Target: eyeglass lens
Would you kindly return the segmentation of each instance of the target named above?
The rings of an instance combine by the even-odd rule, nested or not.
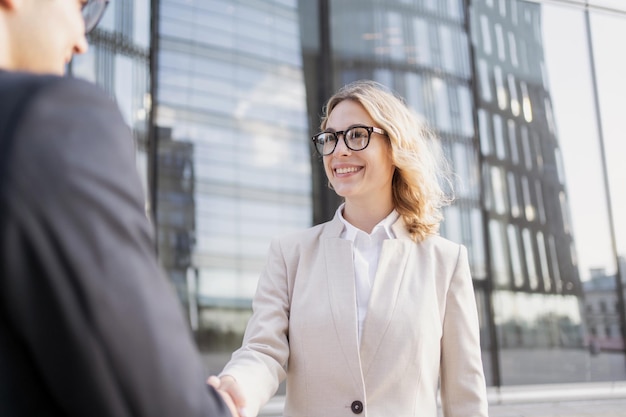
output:
[[[368,145],[370,134],[369,130],[364,127],[355,127],[348,129],[344,132],[323,132],[316,136],[315,144],[318,151],[321,155],[328,155],[332,153],[336,147],[339,135],[343,136],[347,147],[352,150],[355,151],[363,150]]]
[[[85,24],[85,32],[88,33],[92,31],[96,27],[103,15],[105,11],[109,1],[107,0],[90,0],[82,6],[82,14]]]

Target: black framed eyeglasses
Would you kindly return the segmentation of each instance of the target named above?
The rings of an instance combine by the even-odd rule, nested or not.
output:
[[[110,0],[89,0],[83,4],[82,9],[82,14],[84,21],[86,34],[90,33],[97,25],[100,21],[103,15]]]
[[[359,151],[365,149],[369,144],[372,132],[384,135],[388,134],[380,128],[357,125],[359,126],[352,126],[344,131],[330,132],[322,132],[318,133],[312,137],[312,140],[318,153],[322,156],[326,156],[333,153],[337,145],[340,135],[342,136],[347,148],[353,151]]]

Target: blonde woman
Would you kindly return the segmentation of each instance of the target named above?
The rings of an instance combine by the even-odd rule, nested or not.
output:
[[[253,315],[248,324],[242,347],[234,353],[215,385],[230,393],[244,414],[253,417],[270,398],[284,378],[288,380],[284,416],[328,417],[362,415],[370,417],[409,416],[437,416],[437,391],[440,386],[442,407],[445,417],[487,417],[486,389],[482,366],[477,313],[466,248],[437,236],[442,207],[450,202],[440,185],[446,181],[436,142],[420,120],[399,98],[374,81],[359,81],[343,87],[328,101],[320,132],[311,139],[322,158],[329,184],[344,201],[331,221],[273,241],[253,304]]]

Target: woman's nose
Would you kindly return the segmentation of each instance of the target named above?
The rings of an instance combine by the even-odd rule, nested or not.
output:
[[[346,155],[351,153],[351,150],[347,147],[344,134],[340,134],[342,135],[337,135],[337,144],[334,153],[336,153],[339,155]]]

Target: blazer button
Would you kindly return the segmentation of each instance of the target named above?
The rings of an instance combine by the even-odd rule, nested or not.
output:
[[[363,404],[362,402],[357,400],[357,401],[352,402],[351,407],[351,409],[354,414],[358,414],[362,413],[363,409]]]

